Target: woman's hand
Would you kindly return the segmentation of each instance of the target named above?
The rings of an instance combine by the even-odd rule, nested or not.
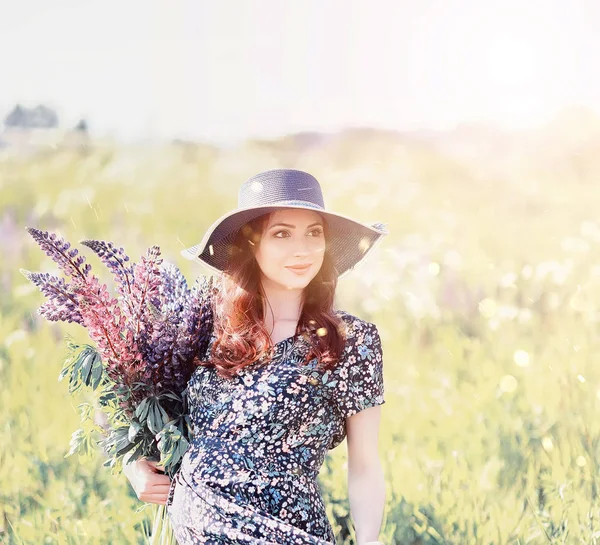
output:
[[[171,479],[166,475],[161,472],[163,468],[157,462],[149,461],[143,458],[140,458],[131,463],[126,463],[126,460],[123,461],[123,471],[130,482],[137,496],[141,501],[165,505],[170,487]]]

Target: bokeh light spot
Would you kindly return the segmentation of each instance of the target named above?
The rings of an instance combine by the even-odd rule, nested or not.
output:
[[[530,362],[530,357],[528,353],[524,350],[517,350],[514,354],[513,358],[515,363],[520,367],[525,367],[529,366]]]
[[[359,249],[364,253],[369,249],[370,245],[370,240],[366,237],[364,237],[360,240],[359,245]]]
[[[500,383],[500,388],[503,392],[510,393],[514,392],[518,385],[518,383],[515,377],[511,375],[506,375],[501,378]]]
[[[547,452],[551,452],[553,450],[554,446],[551,437],[545,436],[542,440],[542,446]]]
[[[489,319],[493,317],[496,313],[497,309],[497,305],[494,299],[486,298],[479,302],[479,310],[482,316]]]

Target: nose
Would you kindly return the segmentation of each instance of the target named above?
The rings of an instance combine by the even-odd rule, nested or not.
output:
[[[310,242],[304,236],[295,244],[294,253],[295,256],[303,256],[308,255],[314,251]]]
[[[325,251],[324,250],[324,246],[321,241],[320,241],[306,237],[302,237],[295,243],[293,255],[299,257],[305,256]]]
[[[295,256],[305,256],[310,254],[311,253],[311,249],[305,244],[301,244],[301,245],[296,246],[294,253]]]

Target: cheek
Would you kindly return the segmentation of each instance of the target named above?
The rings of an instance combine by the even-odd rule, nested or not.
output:
[[[317,263],[322,263],[324,256],[326,248],[325,244],[323,243],[315,243],[314,247],[313,248],[313,254]]]
[[[287,257],[284,246],[269,242],[268,240],[262,243],[260,248],[256,255],[256,258],[262,269],[271,269],[279,266],[282,262],[285,264]]]

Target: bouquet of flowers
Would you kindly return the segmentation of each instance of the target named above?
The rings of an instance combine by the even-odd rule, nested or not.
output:
[[[22,274],[37,286],[48,299],[37,311],[49,321],[75,322],[85,327],[94,344],[78,344],[68,341],[69,353],[58,380],[68,379],[70,394],[85,387],[95,394],[97,405],[105,415],[107,424],[104,436],[98,443],[109,456],[104,466],[119,467],[125,455],[130,462],[142,457],[161,462],[170,478],[177,471],[191,435],[191,424],[187,412],[185,388],[195,366],[194,361],[203,359],[209,343],[213,321],[212,298],[217,288],[212,278],[202,276],[190,290],[178,267],[163,263],[159,247],[151,246],[139,262],[131,264],[123,249],[105,241],[83,240],[81,244],[91,249],[112,273],[117,297],[113,297],[91,270],[84,257],[71,244],[55,234],[28,227],[27,231],[47,255],[52,258],[69,280],[46,273],[35,273],[21,269]],[[81,411],[82,427],[73,434],[68,455],[88,453],[93,443],[90,431],[91,405],[83,404],[89,409]],[[152,539],[155,543],[159,527],[162,541],[173,542],[164,506],[160,505],[156,514]]]

